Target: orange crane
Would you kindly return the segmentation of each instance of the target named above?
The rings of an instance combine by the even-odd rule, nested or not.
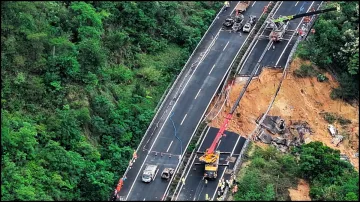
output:
[[[224,132],[236,109],[239,104],[241,99],[244,94],[246,89],[250,83],[252,78],[256,71],[256,67],[254,69],[250,76],[236,101],[231,110],[227,115],[211,145],[199,159],[201,162],[205,163],[205,168],[204,177],[210,179],[215,179],[217,176],[218,167],[219,165],[220,151],[216,149],[220,140],[224,134]]]

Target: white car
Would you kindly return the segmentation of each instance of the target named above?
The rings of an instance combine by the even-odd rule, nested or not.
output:
[[[243,32],[250,32],[251,28],[251,24],[250,23],[246,23],[243,27]]]

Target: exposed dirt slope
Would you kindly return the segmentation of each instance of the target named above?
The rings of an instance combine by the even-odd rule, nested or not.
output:
[[[291,199],[291,201],[311,201],[311,199],[309,195],[310,190],[310,186],[309,185],[305,180],[301,179],[300,179],[298,184],[297,189],[288,189],[289,191],[289,195]]]
[[[359,149],[358,106],[353,106],[340,100],[331,100],[330,95],[332,88],[337,87],[338,83],[327,73],[326,74],[330,81],[321,83],[314,78],[298,78],[293,75],[293,71],[300,67],[300,64],[305,62],[296,58],[292,63],[278,95],[268,115],[273,115],[280,116],[285,120],[286,124],[298,120],[307,121],[314,132],[309,138],[313,141],[320,141],[332,148],[337,149],[346,154],[357,170],[359,169],[358,160],[354,155]],[[267,108],[273,96],[282,75],[282,70],[270,69],[265,68],[259,77],[254,79],[249,86],[228,126],[227,130],[236,132],[244,136],[250,134],[255,128],[255,121]],[[321,112],[329,112],[336,113],[345,118],[350,119],[352,123],[344,127],[336,123],[334,124],[339,131],[339,135],[344,131],[350,135],[337,147],[331,143],[332,138],[327,129],[328,124],[321,114]],[[246,80],[237,82],[231,87],[230,98],[219,114],[210,124],[212,127],[219,127],[240,93],[246,81]],[[210,118],[215,116],[216,113],[211,113]],[[220,104],[216,109],[220,109]]]

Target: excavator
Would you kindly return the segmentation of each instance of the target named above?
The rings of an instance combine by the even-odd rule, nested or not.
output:
[[[312,15],[319,14],[336,10],[339,12],[340,11],[340,7],[337,3],[337,6],[335,7],[322,10],[320,10],[304,13],[296,15],[284,16],[280,16],[279,18],[275,19],[270,19],[269,24],[269,26],[272,30],[268,38],[274,42],[280,41],[283,40],[283,36],[285,33],[286,32],[289,21],[299,18],[304,17],[308,17]]]

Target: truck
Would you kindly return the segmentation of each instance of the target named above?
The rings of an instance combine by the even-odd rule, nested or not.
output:
[[[142,181],[148,183],[154,180],[156,176],[159,169],[157,165],[147,165],[144,170],[143,173],[142,177]]]
[[[252,15],[251,16],[250,14],[249,19],[245,24],[243,27],[243,32],[250,32],[251,29],[256,22],[256,16]]]
[[[214,151],[216,152],[211,155],[209,155],[205,157],[200,157],[201,159],[199,160],[205,162],[205,164],[204,177],[208,179],[216,179],[217,177],[218,167],[219,165],[220,151]]]
[[[240,1],[235,8],[236,11],[240,13],[242,13],[249,7],[250,3],[250,1]]]
[[[299,18],[306,17],[310,16],[327,12],[334,11],[336,10],[338,13],[340,10],[340,5],[336,5],[336,7],[320,10],[304,13],[299,14],[295,15],[285,16],[279,16],[279,18],[275,19],[269,19],[271,20],[267,23],[270,23],[269,26],[272,30],[269,36],[269,39],[274,42],[277,42],[283,40],[283,37],[288,27],[289,21]]]

